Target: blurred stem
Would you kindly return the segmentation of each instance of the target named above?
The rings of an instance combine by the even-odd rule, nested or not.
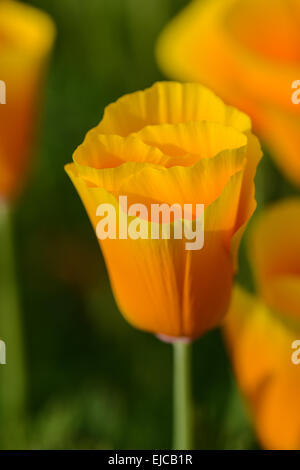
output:
[[[192,450],[192,404],[191,381],[191,343],[186,343],[178,341],[173,343],[174,351],[174,425],[174,442],[173,444],[174,450]]]
[[[2,426],[6,428],[1,430],[6,436],[7,425],[13,430],[18,423],[17,429],[22,434],[21,428],[24,415],[25,401],[25,378],[22,336],[21,319],[15,270],[12,232],[11,215],[8,205],[0,200],[0,339],[4,341],[6,345],[6,365],[0,365],[0,407]]]

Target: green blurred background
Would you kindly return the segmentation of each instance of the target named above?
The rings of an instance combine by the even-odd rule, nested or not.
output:
[[[23,422],[11,423],[2,415],[0,434],[0,448],[71,449],[171,449],[172,425],[172,348],[152,336],[131,328],[120,315],[113,299],[101,253],[82,204],[63,169],[88,130],[99,122],[105,106],[122,95],[146,87],[163,78],[156,65],[154,55],[155,41],[162,27],[188,2],[183,0],[33,0],[27,2],[49,12],[56,22],[58,34],[47,81],[43,114],[34,167],[24,195],[17,205],[14,216],[17,271],[22,306],[27,380],[27,416]],[[196,439],[194,447],[204,449],[254,449],[258,447],[248,416],[236,386],[220,331],[213,331],[193,344],[193,365]],[[257,197],[260,209],[268,202],[297,192],[281,177],[266,154],[257,174]],[[241,252],[241,269],[238,278],[249,290],[254,288],[246,258],[244,240]]]

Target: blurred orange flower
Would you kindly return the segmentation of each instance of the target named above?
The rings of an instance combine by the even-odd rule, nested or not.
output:
[[[184,240],[174,239],[107,239],[100,242],[108,269],[114,293],[121,311],[131,324],[141,329],[171,337],[196,337],[219,324],[228,308],[239,240],[246,225],[255,208],[253,179],[261,153],[259,143],[250,130],[251,124],[247,116],[231,107],[227,106],[209,90],[197,84],[183,84],[172,82],[161,82],[144,91],[125,96],[107,107],[99,125],[88,133],[82,145],[75,151],[72,164],[66,166],[66,170],[73,182],[85,206],[95,231],[99,220],[95,213],[100,203],[111,203],[119,214],[118,196],[125,195],[134,203],[195,204],[205,204],[205,237],[204,248],[199,251],[186,251]],[[147,224],[153,223],[148,219]]]
[[[268,145],[279,166],[291,180],[300,185],[300,105],[293,103],[292,98],[296,91],[291,85],[300,78],[300,0],[195,0],[165,28],[158,42],[157,53],[159,63],[167,75],[176,79],[198,81],[210,87],[223,98],[249,114],[253,121],[254,129]]]
[[[36,121],[41,83],[47,59],[54,39],[55,29],[51,19],[45,14],[36,9],[15,1],[3,0],[0,3],[0,79],[2,83],[2,90],[6,95],[6,104],[0,104],[0,199],[10,199],[15,197],[19,192],[23,183],[32,141],[33,128]]]
[[[254,226],[250,240],[250,258],[256,277],[259,297],[252,296],[239,287],[235,288],[229,314],[225,323],[225,333],[239,384],[250,406],[258,436],[263,446],[268,449],[300,449],[300,366],[293,362],[293,343],[300,338],[300,198],[281,202],[266,210]]]

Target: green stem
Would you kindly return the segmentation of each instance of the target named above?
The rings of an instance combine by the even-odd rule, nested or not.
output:
[[[174,350],[174,450],[191,450],[193,446],[192,443],[192,433],[193,429],[192,420],[192,404],[191,381],[191,344],[178,341],[173,344]]]
[[[13,433],[16,440],[21,438],[25,404],[25,375],[22,336],[21,317],[20,313],[13,250],[12,230],[10,212],[8,206],[0,200],[0,339],[5,342],[6,348],[6,365],[0,365],[0,409],[2,425],[1,428],[1,440],[8,438],[8,433]]]

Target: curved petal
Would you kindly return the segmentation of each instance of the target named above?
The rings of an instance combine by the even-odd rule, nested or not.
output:
[[[100,203],[110,202],[117,217],[116,230],[111,238],[99,236],[114,292],[121,311],[134,326],[154,333],[172,337],[197,337],[218,324],[226,312],[230,300],[232,281],[235,269],[233,259],[236,255],[238,240],[254,206],[253,178],[261,153],[258,143],[250,131],[251,123],[247,116],[227,106],[206,88],[196,84],[158,83],[149,89],[126,96],[107,108],[100,124],[87,135],[84,144],[74,153],[74,163],[65,167],[86,207],[96,233],[103,222],[95,214]],[[196,204],[204,204],[204,231],[205,243],[202,247],[202,230],[199,244],[190,251],[191,245],[186,232],[186,222],[191,222],[190,212],[173,216],[169,224],[152,217],[153,202],[163,203],[165,208],[175,204],[182,206],[186,204],[192,205],[193,224],[199,229]],[[129,204],[138,203],[146,205],[138,217],[133,217],[118,197],[126,196]],[[138,236],[124,235],[124,223],[127,228],[130,224],[140,225]],[[153,228],[161,234],[170,228],[168,239],[151,237]],[[184,229],[184,236],[173,233],[177,227]],[[193,243],[199,241],[197,231]],[[123,236],[118,235],[121,228]]]
[[[256,173],[257,166],[262,156],[262,151],[258,139],[248,131],[247,135],[248,139],[246,166],[244,173],[239,206],[236,222],[235,232],[230,243],[231,253],[236,271],[238,267],[238,251],[240,243],[248,222],[256,209],[255,190],[254,178]]]
[[[173,166],[190,166],[202,158],[212,158],[223,150],[236,149],[247,145],[247,137],[243,133],[231,127],[212,122],[203,121],[174,124],[166,124],[154,126],[147,126],[138,132],[125,137],[114,135],[99,134],[98,128],[92,129],[87,135],[84,141],[76,150],[73,155],[74,162],[84,166],[99,169],[115,168],[126,162],[150,163],[169,168]]]
[[[97,127],[99,133],[108,134],[117,134],[122,136],[126,136],[134,132],[137,132],[148,125],[167,124],[175,124],[192,121],[201,121],[205,120],[222,124],[233,127],[243,132],[251,129],[251,121],[247,116],[234,108],[230,106],[226,106],[217,96],[208,89],[200,84],[190,83],[183,84],[175,82],[157,82],[151,88],[128,95],[124,96],[115,102],[106,107],[102,121]]]
[[[286,200],[275,204],[263,213],[252,227],[251,236],[249,240],[249,249],[250,259],[257,281],[257,286],[262,296],[271,307],[285,314],[300,318],[300,199],[295,199]]]
[[[289,112],[272,106],[261,106],[259,112],[257,121],[261,134],[271,151],[275,161],[283,173],[293,182],[299,186],[300,184],[300,160],[299,156],[300,140],[300,104],[294,105],[293,112]]]
[[[243,173],[242,170],[230,178],[221,195],[205,212],[205,243],[202,250],[188,251],[185,247],[186,239],[172,239],[168,240],[140,239],[107,239],[100,242],[106,262],[115,296],[121,310],[130,323],[139,328],[159,334],[176,337],[196,337],[216,326],[226,312],[230,298],[233,269],[228,244],[236,223]],[[66,168],[86,208],[95,231],[99,220],[95,213],[99,204],[109,202],[114,205],[118,219],[120,210],[117,199],[106,190],[89,186],[79,175],[76,165],[71,163]],[[216,289],[219,294],[215,295]]]
[[[55,34],[55,27],[53,22],[47,14],[33,7],[14,1],[2,0],[0,4],[0,20],[1,42],[1,61],[6,60],[13,62],[12,55],[17,54],[24,57],[28,60],[29,58],[44,58],[45,54],[49,53],[53,43],[53,38]]]
[[[161,35],[157,48],[157,54],[159,63],[168,76],[183,80],[192,80],[206,83],[222,96],[238,106],[236,98],[240,91],[255,101],[277,103],[288,109],[292,109],[291,94],[291,84],[300,71],[299,60],[290,61],[275,60],[275,55],[280,49],[275,47],[278,37],[278,42],[282,42],[284,36],[291,41],[294,33],[297,37],[292,49],[296,51],[299,40],[299,29],[298,16],[293,14],[293,10],[298,11],[297,0],[289,0],[289,9],[286,0],[253,0],[195,0],[190,4],[168,25]],[[272,29],[271,43],[274,54],[264,55],[262,48],[267,47],[257,32],[258,28],[263,28],[266,34]],[[244,35],[251,32],[251,38],[246,41],[241,38],[241,29]],[[260,49],[252,47],[259,37]],[[262,11],[264,15],[264,23],[260,24]],[[259,3],[261,7],[255,8],[255,4]],[[280,50],[284,51],[281,44]]]
[[[235,3],[233,7],[226,16],[226,25],[234,39],[240,43],[247,49],[265,58],[265,60],[280,64],[284,66],[294,64],[299,66],[300,56],[299,45],[300,35],[299,27],[300,15],[299,2],[294,0],[244,0]],[[252,29],[255,24],[255,31]]]
[[[136,162],[143,163],[145,162],[163,166],[165,167],[170,166],[170,156],[164,155],[162,151],[155,147],[148,145],[135,135],[131,135],[125,138],[117,135],[113,135],[99,134],[97,127],[88,132],[84,141],[75,151],[73,155],[73,160],[79,164],[88,168],[97,169],[115,168],[127,162]]]
[[[275,159],[279,166],[291,180],[300,185],[299,145],[300,107],[292,103],[292,84],[300,75],[299,43],[300,39],[300,17],[298,0],[214,0],[195,0],[184,9],[163,31],[157,46],[158,61],[168,76],[182,80],[191,80],[206,84],[226,100],[249,114],[253,121],[254,130],[264,139],[274,155]]]
[[[226,126],[219,123],[204,121],[192,122],[176,124],[168,124],[152,126],[147,126],[141,130],[136,134],[141,140],[147,144],[160,149],[164,154],[168,155],[174,159],[174,164],[170,158],[170,166],[180,165],[185,166],[189,166],[197,162],[197,160],[204,158],[212,158],[224,150],[237,149],[247,144],[247,137],[241,132],[232,127]]]
[[[300,404],[299,400],[300,386],[300,375],[298,369],[292,362],[292,343],[299,338],[300,330],[300,322],[292,327],[286,324],[255,298],[239,287],[235,287],[231,304],[224,326],[225,335],[238,382],[247,400],[258,436],[263,446],[268,449],[300,449]]]
[[[81,177],[92,186],[103,188],[115,194],[127,195],[132,203],[137,202],[144,203],[145,199],[170,204],[203,204],[207,206],[219,196],[232,175],[243,169],[245,165],[245,147],[236,151],[225,151],[212,159],[203,159],[191,167],[182,167],[178,166],[167,169],[162,167],[149,164],[133,163],[128,163],[113,170],[97,170],[88,168],[86,171],[82,171],[82,167],[77,166]]]
[[[162,155],[159,149],[147,145],[132,136],[123,139],[116,136],[101,136],[94,135],[95,143],[90,144],[92,136],[74,153],[74,160],[80,169],[81,176],[95,186],[104,188],[111,192],[130,196],[135,195],[144,198],[171,204],[175,203],[179,204],[198,203],[208,205],[217,198],[232,175],[244,168],[246,160],[248,138],[243,134],[230,127],[225,127],[219,124],[202,122],[175,125],[149,126],[136,135],[141,139],[155,138],[161,146],[168,144],[185,147],[184,152],[199,151],[199,157],[191,154],[180,157],[169,157],[170,160],[179,159],[190,162],[193,166],[171,166],[167,168],[163,166],[144,162],[157,151],[157,156]],[[133,160],[114,168],[107,168],[99,169],[107,154],[109,159],[111,154],[125,156]],[[103,151],[103,137],[106,142],[106,147]],[[252,192],[248,187],[243,193]]]
[[[5,0],[0,2],[0,79],[5,82],[7,94],[6,105],[0,104],[0,198],[15,198],[22,185],[28,164],[28,158],[32,141],[33,128],[38,107],[41,82],[50,50],[54,40],[55,30],[53,22],[47,15],[36,9],[18,2]]]

